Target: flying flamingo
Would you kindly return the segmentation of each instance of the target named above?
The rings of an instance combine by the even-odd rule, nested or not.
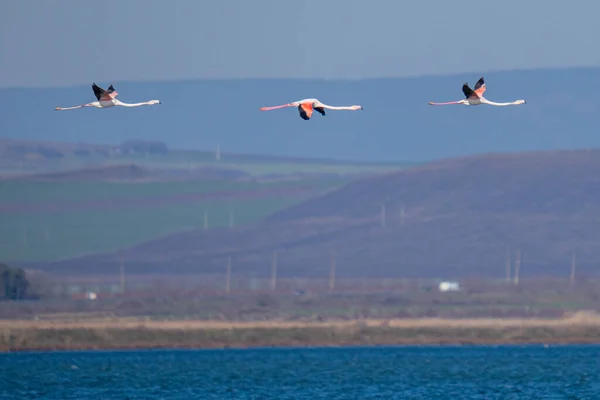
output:
[[[494,106],[506,106],[526,104],[526,100],[517,100],[513,102],[498,103],[490,101],[483,97],[483,94],[486,90],[486,85],[482,76],[475,85],[474,90],[469,87],[468,83],[465,82],[462,87],[462,90],[466,98],[458,101],[442,102],[438,103],[434,102],[429,102],[430,105],[449,105],[453,104],[474,105],[486,104]]]
[[[305,99],[278,106],[264,107],[260,108],[260,111],[265,111],[283,108],[288,107],[297,107],[300,113],[300,117],[304,120],[309,120],[315,110],[325,117],[326,114],[325,109],[334,110],[363,110],[363,107],[359,105],[345,106],[331,106],[324,104],[315,98],[309,98]]]
[[[98,101],[93,102],[77,106],[61,108],[63,107],[56,107],[55,110],[69,110],[87,107],[108,108],[116,106],[131,107],[136,107],[146,105],[162,104],[159,100],[151,100],[146,102],[136,103],[125,103],[115,98],[118,94],[115,90],[112,84],[105,90],[93,83],[92,88]]]

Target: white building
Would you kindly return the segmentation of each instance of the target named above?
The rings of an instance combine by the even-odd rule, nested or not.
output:
[[[86,293],[86,298],[89,300],[96,300],[97,298],[97,294],[95,292],[89,291],[87,292]]]
[[[459,291],[460,289],[459,283],[454,281],[443,281],[439,283],[439,292],[455,291]]]

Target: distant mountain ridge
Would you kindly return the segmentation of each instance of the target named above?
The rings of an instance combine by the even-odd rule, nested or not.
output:
[[[173,148],[215,149],[218,143],[224,152],[371,161],[424,161],[480,153],[600,147],[600,137],[597,133],[600,93],[584,89],[600,86],[600,68],[571,68],[493,72],[478,74],[391,79],[373,79],[353,81],[276,79],[268,80],[212,80],[181,82],[96,82],[100,84],[114,84],[123,101],[162,100],[159,106],[131,109],[54,111],[54,107],[81,104],[94,99],[90,84],[64,88],[24,89],[0,89],[0,137],[8,138],[57,140],[70,142],[115,143],[130,139],[163,141]],[[527,104],[515,107],[458,106],[430,107],[427,102],[462,99],[461,84],[467,80],[472,86],[481,75],[485,76],[487,87],[486,97],[494,101],[527,100]],[[316,115],[309,121],[301,121],[295,108],[260,113],[260,106],[281,104],[306,97],[316,97],[328,104],[337,105],[361,104],[365,111],[333,111],[324,117]]]
[[[521,276],[568,276],[572,254],[577,253],[578,274],[597,276],[600,257],[600,174],[600,149],[587,150],[485,155],[451,159],[353,181],[339,188],[276,213],[259,223],[244,227],[209,231],[191,230],[150,241],[124,251],[131,273],[156,272],[208,274],[221,273],[226,257],[233,256],[237,275],[267,276],[273,251],[279,251],[279,276],[326,277],[331,254],[336,256],[338,277],[504,277],[507,250],[514,261],[516,250],[523,253]],[[86,256],[44,265],[52,270],[85,273],[101,273],[118,263],[117,253]]]

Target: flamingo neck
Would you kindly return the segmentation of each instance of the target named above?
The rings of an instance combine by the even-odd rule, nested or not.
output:
[[[331,106],[323,104],[321,104],[318,106],[331,110],[352,110],[352,107],[350,106]]]
[[[151,103],[150,101],[146,102],[134,103],[125,103],[118,100],[113,100],[115,105],[119,106],[128,107],[136,107],[146,105],[150,105]]]
[[[520,104],[516,101],[512,102],[502,102],[502,103],[490,101],[484,98],[481,98],[481,102],[485,104],[496,106],[507,106],[516,105]]]

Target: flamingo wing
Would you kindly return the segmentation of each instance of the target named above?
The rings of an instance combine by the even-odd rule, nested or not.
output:
[[[321,115],[325,116],[326,114],[325,109],[322,107],[314,107],[314,111],[315,110],[321,114]]]
[[[106,91],[110,96],[112,98],[114,98],[118,96],[118,91],[117,93],[113,86],[112,84],[111,84]]]
[[[104,101],[111,100],[112,98],[110,94],[105,90],[94,83],[93,82],[92,87],[92,88],[96,97],[98,101]]]
[[[300,117],[305,120],[309,120],[311,117],[313,113],[313,107],[311,103],[303,103],[298,106],[299,114],[300,112]]]
[[[482,97],[483,94],[486,90],[486,85],[483,77],[481,77],[477,82],[474,87],[474,92],[478,97]]]
[[[462,87],[463,94],[464,94],[467,99],[468,99],[474,95],[476,93],[469,87],[468,83],[465,82]]]

